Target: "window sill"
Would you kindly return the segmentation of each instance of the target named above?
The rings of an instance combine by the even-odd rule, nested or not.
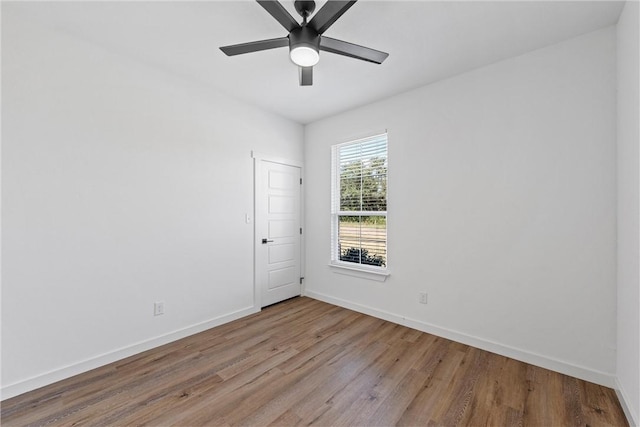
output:
[[[334,273],[357,277],[380,282],[384,282],[391,273],[387,270],[375,270],[362,267],[354,267],[342,264],[334,263],[330,263],[329,265],[332,269]]]

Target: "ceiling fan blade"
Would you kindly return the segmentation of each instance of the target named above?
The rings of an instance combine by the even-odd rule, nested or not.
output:
[[[265,50],[287,46],[289,45],[289,41],[288,37],[280,37],[282,38],[270,39],[227,46],[219,47],[226,55],[231,56]]]
[[[322,34],[358,0],[342,1],[336,1],[328,0],[325,4],[312,18],[308,25],[315,29],[318,34]]]
[[[258,3],[272,16],[286,29],[290,32],[296,28],[300,27],[299,23],[294,19],[280,3],[276,0],[257,0]]]
[[[313,82],[313,67],[299,67],[300,86],[311,86]]]
[[[320,45],[320,50],[342,55],[374,63],[380,64],[387,58],[389,54],[384,52],[362,46],[331,38],[325,36],[321,36]]]

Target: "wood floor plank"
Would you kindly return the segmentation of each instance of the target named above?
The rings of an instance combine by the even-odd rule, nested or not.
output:
[[[367,410],[374,411],[370,407],[379,399],[378,392],[374,390],[384,376],[395,364],[395,360],[407,352],[409,347],[408,343],[402,346],[389,347],[359,373],[348,383],[331,396],[329,402],[331,408],[314,421],[319,425],[340,425],[357,424],[356,419]]]
[[[442,411],[436,412],[434,418],[439,424],[448,426],[457,425],[461,425],[461,421],[465,418],[465,414],[469,407],[473,394],[474,388],[483,371],[486,370],[487,358],[489,357],[489,353],[473,348],[468,348],[466,353],[458,368],[454,373],[453,380],[449,382],[449,386],[442,398],[451,403],[442,407]]]
[[[384,426],[391,425],[396,425],[401,418],[417,392],[420,390],[428,379],[428,375],[423,372],[410,369],[401,380],[378,406],[375,411],[365,419],[359,417],[355,420],[362,419],[363,425],[380,425]],[[361,424],[357,420],[354,424]],[[350,423],[346,425],[354,425]]]
[[[288,410],[270,424],[268,425],[273,427],[284,426],[297,426],[302,425],[302,421],[296,414],[289,410]]]
[[[606,426],[610,425],[614,426],[621,425],[626,421],[622,412],[614,390],[591,383],[582,381],[577,381],[581,392],[582,413],[585,418],[585,422],[590,425],[601,425]]]
[[[375,415],[383,404],[398,398],[398,392],[397,388],[400,383],[407,380],[407,374],[412,373],[414,378],[421,378],[418,389],[429,376],[424,373],[411,368],[417,361],[423,358],[431,343],[430,337],[424,333],[419,336],[413,337],[411,341],[403,342],[404,338],[393,346],[393,350],[385,354],[385,358],[380,360],[387,363],[379,368],[378,376],[370,387],[364,389],[356,403],[352,404],[349,411],[344,411],[336,421],[337,425],[387,425],[386,422],[377,422],[376,418],[381,418]],[[410,404],[410,399],[405,406]]]
[[[4,426],[127,426],[131,425],[234,426],[360,425],[453,426],[627,426],[627,421],[613,390],[312,299],[302,297],[285,301],[246,317],[2,402],[0,423]]]
[[[294,405],[292,409],[308,424],[325,425],[330,424],[329,414],[335,418],[341,412],[335,407],[344,403],[350,404],[351,402],[338,399],[337,395],[346,388],[350,389],[356,387],[359,383],[355,378],[362,378],[368,372],[367,368],[371,366],[380,356],[389,351],[389,345],[379,342],[374,342],[364,348],[354,347],[347,353],[343,353],[340,357],[332,362],[339,365],[339,369],[323,381],[321,385],[315,389],[313,399],[306,400]]]
[[[485,363],[482,367],[483,371],[471,391],[470,400],[469,404],[460,421],[459,425],[468,425],[472,422],[481,425],[496,425],[489,422],[492,413],[502,412],[507,408],[500,408],[499,401],[500,384],[499,380],[502,376],[502,374],[507,358],[497,355],[491,355],[491,357],[487,357]]]
[[[227,418],[230,422],[240,425],[252,425],[261,426],[273,423],[284,414],[288,412],[298,420],[302,420],[290,408],[295,404],[305,399],[309,399],[311,394],[321,385],[327,376],[335,373],[336,368],[325,364],[325,361],[332,358],[343,350],[338,346],[329,346],[324,352],[315,355],[314,362],[303,365],[275,383],[268,389],[262,390],[262,396],[258,396],[253,403],[255,408],[251,411],[247,411],[245,407],[237,407],[228,414]],[[309,375],[312,370],[317,370],[316,375]],[[319,368],[315,362],[320,363]]]
[[[443,353],[438,352],[436,347],[436,357],[434,363],[429,364],[430,369],[423,371],[428,374],[427,380],[419,392],[418,391],[397,424],[406,426],[427,425],[431,422],[437,410],[441,405],[442,397],[446,390],[454,373],[465,356],[465,352],[449,349],[453,351]],[[440,345],[440,350],[447,345],[445,340],[439,339]]]

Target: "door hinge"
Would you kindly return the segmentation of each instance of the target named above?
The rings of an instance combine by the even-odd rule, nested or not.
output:
[[[299,283],[302,284],[304,277],[300,277],[300,279]]]
[[[300,235],[304,234],[303,233],[302,226],[300,229]]]
[[[300,185],[302,185],[302,181],[303,182],[301,177],[300,180]]]

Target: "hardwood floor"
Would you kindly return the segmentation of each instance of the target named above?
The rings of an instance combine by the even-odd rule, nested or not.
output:
[[[423,426],[485,425],[498,426],[622,426],[628,425],[613,390],[318,301],[303,297],[286,301],[256,314],[8,400],[2,403],[1,420],[3,426],[50,425],[76,426],[158,425],[296,425],[300,424],[381,426],[394,425]]]

